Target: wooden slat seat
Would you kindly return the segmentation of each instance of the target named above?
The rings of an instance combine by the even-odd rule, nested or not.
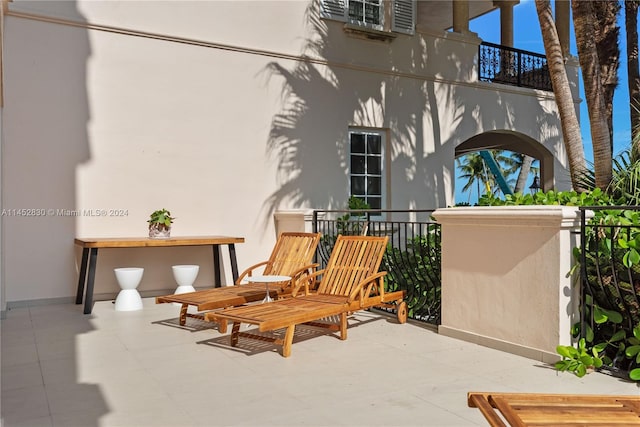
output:
[[[188,317],[204,319],[204,315],[199,313],[195,314],[187,312],[190,306],[195,307],[198,312],[237,306],[262,300],[266,294],[267,285],[270,295],[273,299],[289,297],[294,290],[293,286],[295,279],[316,269],[312,262],[321,234],[312,233],[284,232],[280,234],[268,260],[252,265],[240,274],[234,285],[180,294],[173,294],[156,297],[156,303],[177,303],[181,305],[179,322],[184,326]],[[290,281],[275,283],[244,283],[247,277],[255,276],[258,271],[260,275],[276,275],[293,277]],[[225,323],[220,331],[225,332]]]
[[[282,356],[289,357],[296,325],[309,324],[340,332],[341,339],[347,339],[347,315],[352,312],[377,306],[394,303],[398,311],[398,319],[400,323],[406,322],[406,304],[403,300],[405,291],[384,293],[384,277],[387,272],[378,272],[388,241],[388,237],[354,236],[339,236],[325,269],[310,274],[299,279],[292,298],[267,303],[241,307],[237,307],[206,313],[205,320],[217,321],[222,325],[226,322],[232,322],[231,346],[237,346],[239,337],[251,338],[264,341],[266,336],[239,331],[242,323],[257,325],[260,332],[286,328],[284,339],[274,338],[273,342],[282,346]],[[319,322],[321,320],[339,315],[339,323]],[[316,292],[311,291],[316,286]],[[221,330],[227,328],[221,325]]]
[[[519,393],[503,393],[469,392],[467,398],[469,407],[478,408],[492,427],[520,426],[626,426],[640,426],[640,395],[632,396],[598,395]]]

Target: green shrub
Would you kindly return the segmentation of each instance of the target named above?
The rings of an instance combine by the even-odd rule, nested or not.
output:
[[[567,191],[557,192],[552,190],[547,192],[540,192],[533,194],[516,193],[512,195],[507,195],[502,199],[489,193],[482,196],[479,201],[478,206],[505,206],[528,205],[554,205],[577,206],[604,206],[611,205],[611,198],[599,189],[593,191],[578,193],[574,191]]]
[[[440,227],[436,223],[428,225],[426,234],[414,238],[406,243],[406,250],[388,246],[383,259],[383,269],[389,273],[385,276],[386,284],[386,290],[390,292],[401,290],[406,292],[405,300],[407,304],[409,317],[424,320],[430,323],[439,324],[441,304],[441,261],[440,238]]]

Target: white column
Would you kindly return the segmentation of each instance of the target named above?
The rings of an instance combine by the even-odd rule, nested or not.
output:
[[[569,29],[570,25],[570,2],[567,0],[555,0],[555,13],[556,27],[559,39],[565,58],[570,55],[570,33]]]
[[[514,47],[513,12],[513,7],[520,2],[519,1],[507,0],[500,0],[493,3],[500,8],[500,23],[501,45],[510,47]]]
[[[460,33],[465,34],[469,32],[469,5],[468,0],[452,0],[453,20],[453,31]]]

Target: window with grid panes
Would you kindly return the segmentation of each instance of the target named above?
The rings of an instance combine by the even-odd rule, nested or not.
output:
[[[377,26],[382,24],[381,13],[381,0],[360,0],[358,1],[350,0],[348,6],[348,14],[350,19],[355,21]]]
[[[383,196],[383,160],[384,142],[383,133],[379,132],[353,130],[349,132],[350,148],[350,195],[360,198],[370,205],[371,209],[382,209],[383,204],[382,200]]]
[[[380,31],[402,33],[411,35],[415,32],[416,0],[392,0],[385,2],[382,0],[321,0],[320,7],[321,18],[342,21],[352,25],[360,26],[364,28],[371,28]]]

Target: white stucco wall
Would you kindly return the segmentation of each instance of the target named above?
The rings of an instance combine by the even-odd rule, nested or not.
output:
[[[278,210],[344,208],[348,195],[348,126],[383,128],[388,132],[387,208],[438,208],[454,203],[454,146],[479,133],[499,129],[515,130],[542,142],[546,148],[564,159],[559,122],[552,97],[545,93],[475,82],[477,37],[424,31],[412,37],[401,35],[389,43],[347,37],[339,23],[321,20],[308,9],[310,2],[272,1],[58,1],[38,2],[17,0],[9,4],[4,37],[5,106],[3,113],[2,204],[5,209],[53,209],[54,214],[36,217],[4,216],[6,298],[8,302],[74,296],[79,252],[73,246],[73,237],[144,236],[149,212],[166,207],[176,216],[173,235],[219,234],[246,237],[237,248],[240,269],[265,258],[275,241],[274,214]],[[169,266],[173,263],[209,263],[209,251],[181,249],[159,253],[146,250],[132,252],[102,251],[98,265],[95,295],[114,293],[118,290],[112,268],[134,264],[146,267],[141,291],[174,288]],[[104,210],[108,215],[61,216],[58,210]],[[211,282],[210,269],[203,267],[195,285],[204,287]],[[563,160],[559,160],[555,170],[561,177]]]
[[[559,359],[555,349],[559,345],[572,345],[571,326],[579,320],[578,307],[580,292],[576,276],[567,276],[575,262],[571,253],[580,240],[576,234],[580,225],[580,213],[577,208],[564,206],[506,206],[439,209],[433,214],[442,227],[442,318],[439,333],[542,361],[553,362]]]

